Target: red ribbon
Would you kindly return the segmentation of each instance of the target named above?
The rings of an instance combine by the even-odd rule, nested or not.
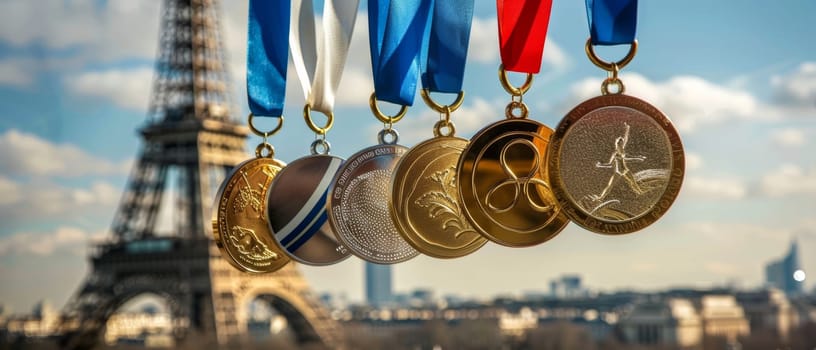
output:
[[[498,21],[501,57],[505,70],[510,71],[528,73],[538,73],[540,69],[544,44],[548,27],[552,5],[552,0],[497,0]]]

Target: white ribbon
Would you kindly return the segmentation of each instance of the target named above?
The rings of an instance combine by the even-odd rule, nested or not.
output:
[[[289,37],[290,49],[295,69],[306,99],[306,104],[310,105],[311,109],[327,114],[331,113],[334,109],[335,95],[339,85],[346,60],[353,30],[356,19],[359,0],[325,0],[323,12],[323,32],[321,45],[317,45],[313,0],[292,0],[291,24]]]

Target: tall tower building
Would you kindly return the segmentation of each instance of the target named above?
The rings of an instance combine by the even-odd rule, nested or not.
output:
[[[766,284],[781,289],[789,296],[797,295],[803,293],[804,273],[801,269],[798,254],[798,243],[794,240],[791,244],[790,248],[787,254],[779,260],[773,261],[766,265]]]
[[[253,276],[236,271],[221,255],[212,239],[211,213],[217,187],[231,168],[249,157],[245,150],[245,140],[249,131],[230,109],[227,71],[220,36],[218,0],[164,0],[156,71],[147,122],[141,130],[143,145],[114,219],[109,239],[91,248],[89,273],[63,310],[60,325],[60,349],[92,349],[102,339],[108,320],[127,302],[141,295],[149,294],[164,299],[172,320],[172,333],[181,347],[228,348],[245,348],[242,342],[248,341],[250,315],[246,306],[255,301],[264,302],[286,318],[299,346],[321,346],[343,348],[342,330],[312,293],[307,282],[292,263],[275,273]],[[165,229],[158,222],[163,208],[173,220]]]
[[[380,307],[392,302],[393,301],[392,286],[392,265],[382,265],[365,262],[366,300],[369,305]]]

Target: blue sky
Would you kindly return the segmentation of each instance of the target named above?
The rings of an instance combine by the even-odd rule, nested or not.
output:
[[[816,47],[811,43],[816,2],[810,1],[641,1],[638,31],[640,51],[621,76],[629,92],[658,106],[677,124],[688,155],[686,182],[675,205],[660,222],[638,233],[619,237],[600,236],[571,225],[552,241],[532,248],[512,249],[490,244],[471,256],[449,261],[423,257],[395,266],[395,288],[402,291],[425,286],[440,292],[479,297],[546,289],[549,280],[566,273],[580,273],[591,288],[605,290],[624,288],[654,289],[675,286],[715,286],[729,283],[748,288],[762,284],[764,264],[783,255],[793,237],[799,240],[804,269],[813,276],[806,284],[812,289],[816,274]],[[0,2],[0,194],[0,303],[24,312],[38,299],[47,298],[60,307],[86,274],[86,241],[105,238],[131,164],[141,145],[135,129],[144,124],[157,45],[160,1],[98,0],[8,0]],[[604,72],[593,66],[582,52],[588,32],[583,2],[555,0],[542,70],[526,98],[533,118],[553,127],[574,104],[596,95]],[[508,97],[498,84],[495,71],[499,63],[494,2],[478,0],[465,79],[466,105],[453,116],[460,136],[468,137],[483,126],[502,117]],[[365,15],[361,14],[352,42],[352,50],[339,93],[335,127],[329,134],[334,153],[344,157],[375,143],[378,124],[366,106],[371,87]],[[222,35],[228,54],[238,119],[246,115],[245,88],[246,1],[232,1],[222,3]],[[290,73],[284,133],[273,138],[279,158],[289,162],[305,154],[313,137],[299,117],[304,97]],[[316,290],[347,294],[353,301],[362,299],[362,263],[354,257],[336,266],[300,268]],[[406,119],[396,125],[406,146],[430,137],[435,115],[418,100]],[[620,55],[625,48],[601,48],[604,57]],[[249,148],[259,140],[249,139]]]

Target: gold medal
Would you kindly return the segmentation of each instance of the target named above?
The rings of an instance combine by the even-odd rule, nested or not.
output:
[[[482,235],[499,244],[514,247],[532,246],[549,240],[559,233],[569,222],[551,191],[546,166],[547,147],[552,130],[546,126],[527,118],[527,107],[519,100],[514,99],[508,106],[506,113],[508,119],[494,123],[478,132],[463,153],[457,167],[460,195],[467,218]],[[528,80],[522,88],[510,87],[502,68],[501,75],[503,84],[515,97],[519,97],[528,89],[532,76],[528,74]],[[516,110],[520,111],[518,116],[512,113]]]
[[[455,129],[449,118],[453,106],[444,106],[443,112],[447,118],[435,124],[434,131],[436,137],[416,145],[404,155],[394,170],[391,197],[391,215],[401,235],[407,242],[421,253],[438,258],[455,258],[469,254],[477,250],[487,242],[468,222],[462,211],[456,174],[457,162],[469,141],[454,136]],[[423,90],[423,98],[429,99],[427,91]],[[459,106],[455,101],[454,106]]]
[[[603,95],[583,102],[570,111],[558,126],[551,140],[549,160],[549,172],[555,194],[569,218],[586,229],[602,234],[622,234],[637,231],[658,220],[669,208],[678,194],[684,175],[684,152],[679,135],[668,118],[655,107],[640,99],[623,94],[624,87],[617,75],[620,68],[631,60],[637,47],[635,41],[629,54],[623,61],[613,64],[605,63],[596,57],[588,40],[587,51],[593,61],[604,69],[609,68],[611,74],[602,86]],[[613,85],[618,87],[617,92],[611,93],[608,88]]]
[[[220,187],[217,196],[215,218],[213,222],[213,231],[214,239],[224,258],[232,265],[241,271],[253,273],[263,273],[274,272],[288,263],[290,259],[274,239],[270,231],[266,214],[266,192],[279,171],[284,167],[286,163],[273,159],[273,147],[265,142],[256,147],[256,158],[245,161],[234,168]],[[252,117],[250,114],[250,128],[255,131],[251,123]]]

